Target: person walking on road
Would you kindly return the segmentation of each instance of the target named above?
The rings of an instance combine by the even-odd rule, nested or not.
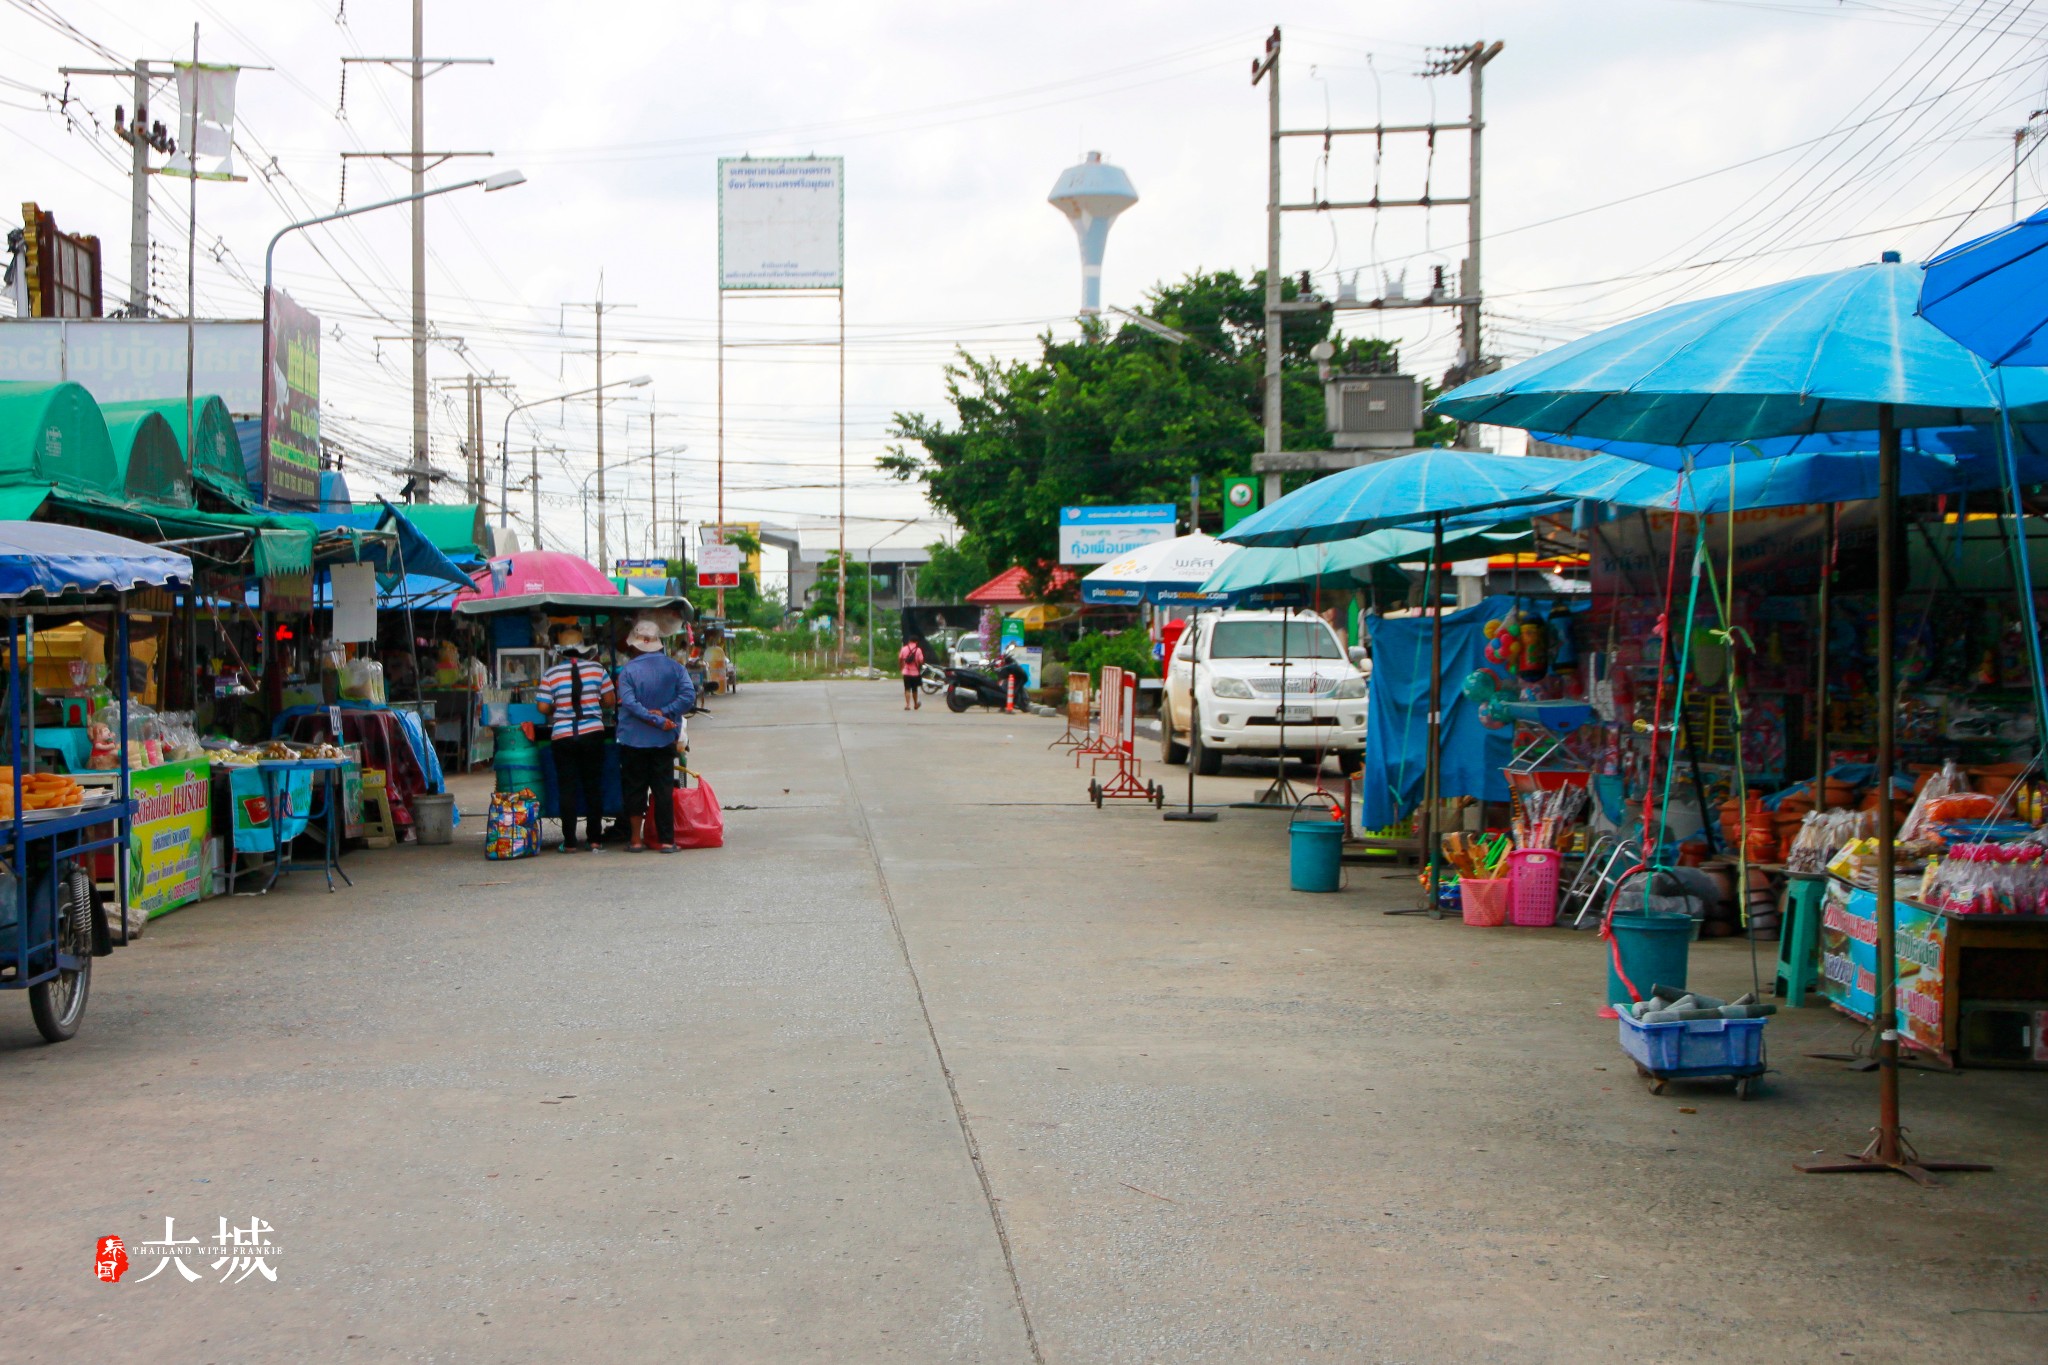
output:
[[[587,821],[586,846],[591,853],[603,851],[600,837],[603,820],[604,708],[616,703],[615,686],[595,657],[595,646],[584,643],[580,630],[566,630],[558,643],[559,661],[541,677],[537,698],[540,711],[548,721],[556,775],[557,800],[563,835],[560,853],[578,852],[577,830],[579,814]]]
[[[913,636],[905,642],[899,651],[899,661],[904,691],[904,710],[921,709],[921,698],[920,689],[926,657],[921,641]]]
[[[620,668],[618,676],[619,718],[617,737],[621,751],[622,807],[631,831],[628,852],[643,850],[643,807],[651,801],[656,836],[653,847],[663,853],[675,852],[674,764],[686,714],[695,706],[695,690],[688,670],[666,655],[658,628],[650,620],[636,622],[626,642],[634,657]]]

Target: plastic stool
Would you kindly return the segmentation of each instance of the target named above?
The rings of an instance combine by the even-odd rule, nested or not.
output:
[[[392,847],[396,841],[396,830],[386,784],[386,774],[381,770],[367,769],[362,772],[362,797],[364,840],[367,847],[379,849]]]
[[[1807,993],[1815,988],[1817,977],[1816,959],[1822,906],[1827,884],[1826,877],[1810,874],[1790,874],[1782,900],[1782,920],[1773,993],[1787,1000],[1792,1008],[1803,1007]]]

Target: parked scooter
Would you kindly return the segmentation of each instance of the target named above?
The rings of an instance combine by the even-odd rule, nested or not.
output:
[[[1028,704],[1025,694],[1028,672],[1013,658],[1005,655],[991,671],[951,667],[946,668],[946,703],[952,712],[961,713],[976,705],[1002,709],[1007,705],[1022,709]]]

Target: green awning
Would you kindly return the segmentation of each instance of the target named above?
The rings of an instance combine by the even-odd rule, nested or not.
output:
[[[30,520],[49,498],[51,491],[49,487],[41,485],[17,485],[8,487],[0,487],[0,520],[17,521]]]
[[[39,485],[87,493],[119,495],[119,479],[113,450],[100,409],[84,388],[72,383],[45,384],[0,381],[0,486]]]
[[[191,415],[194,455],[185,461],[190,481],[242,507],[254,507],[254,497],[246,479],[240,443],[231,415],[220,397],[204,394],[196,399]],[[135,414],[154,412],[167,422],[182,454],[185,446],[187,419],[186,403],[182,397],[111,404],[102,409],[109,425]]]
[[[107,416],[107,430],[114,451],[118,480],[115,488],[128,499],[171,507],[192,507],[192,483],[179,442],[166,419],[156,411],[141,409]]]

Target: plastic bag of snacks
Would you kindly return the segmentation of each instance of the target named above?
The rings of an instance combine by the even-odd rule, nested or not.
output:
[[[533,856],[539,852],[541,829],[540,802],[531,788],[513,792],[497,792],[492,795],[486,818],[485,835],[485,855],[488,860],[509,860]]]

